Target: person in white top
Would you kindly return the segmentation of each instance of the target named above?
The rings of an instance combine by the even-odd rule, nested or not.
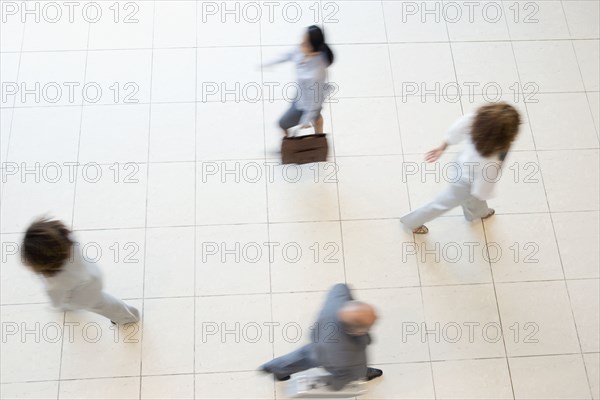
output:
[[[502,164],[512,143],[517,137],[521,120],[518,111],[508,103],[500,102],[480,107],[475,114],[467,114],[454,123],[447,132],[445,140],[440,146],[428,152],[425,158],[427,162],[436,162],[448,146],[465,141],[465,148],[459,155],[456,162],[460,176],[453,180],[445,191],[428,203],[402,217],[400,221],[418,235],[428,233],[428,228],[423,224],[458,206],[462,206],[465,218],[470,221],[480,218],[485,219],[494,215],[495,211],[488,207],[487,200],[493,197],[494,186],[501,176]]]
[[[67,311],[84,309],[106,317],[114,324],[124,324],[139,321],[139,311],[134,307],[128,305],[104,292],[101,271],[96,265],[84,259],[81,253],[74,250],[74,242],[72,234],[66,226],[60,221],[45,219],[38,219],[31,224],[25,234],[22,246],[22,257],[24,264],[40,275],[45,283],[47,293],[54,307]]]

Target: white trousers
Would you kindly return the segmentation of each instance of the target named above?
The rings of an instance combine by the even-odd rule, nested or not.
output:
[[[469,221],[486,216],[490,211],[486,201],[481,200],[471,195],[471,183],[466,181],[459,181],[450,185],[432,201],[405,215],[400,220],[404,225],[411,229],[415,229],[454,208],[458,206],[462,206],[465,218]]]

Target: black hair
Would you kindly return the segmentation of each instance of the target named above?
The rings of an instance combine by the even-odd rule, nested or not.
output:
[[[313,25],[308,27],[308,35],[309,41],[314,51],[323,53],[328,63],[328,66],[334,62],[334,55],[330,47],[326,44],[325,39],[324,33],[321,28],[315,25]]]

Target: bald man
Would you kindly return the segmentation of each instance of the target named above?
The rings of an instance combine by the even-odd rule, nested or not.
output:
[[[384,374],[381,370],[367,367],[366,347],[371,343],[369,331],[377,319],[377,315],[373,307],[367,304],[353,300],[349,288],[344,284],[338,284],[331,289],[317,321],[311,328],[311,343],[291,353],[275,359],[261,366],[261,370],[268,373],[273,373],[276,379],[282,381],[290,379],[290,375],[298,372],[317,367],[322,367],[331,374],[329,383],[332,389],[338,391],[350,382],[361,379],[371,380]]]

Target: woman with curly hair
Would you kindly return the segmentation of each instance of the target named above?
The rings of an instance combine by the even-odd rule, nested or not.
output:
[[[424,234],[428,232],[428,228],[423,224],[458,206],[462,206],[465,218],[470,221],[480,218],[485,219],[494,215],[495,211],[487,206],[487,200],[492,197],[494,186],[501,176],[502,163],[512,143],[518,135],[520,120],[520,116],[517,110],[507,103],[501,102],[483,106],[475,113],[466,115],[461,118],[452,125],[446,135],[445,141],[438,147],[426,153],[425,161],[430,162],[436,162],[449,145],[456,144],[462,141],[466,141],[466,147],[459,155],[457,160],[459,176],[450,184],[448,188],[432,201],[402,217],[401,222],[416,234]]]

